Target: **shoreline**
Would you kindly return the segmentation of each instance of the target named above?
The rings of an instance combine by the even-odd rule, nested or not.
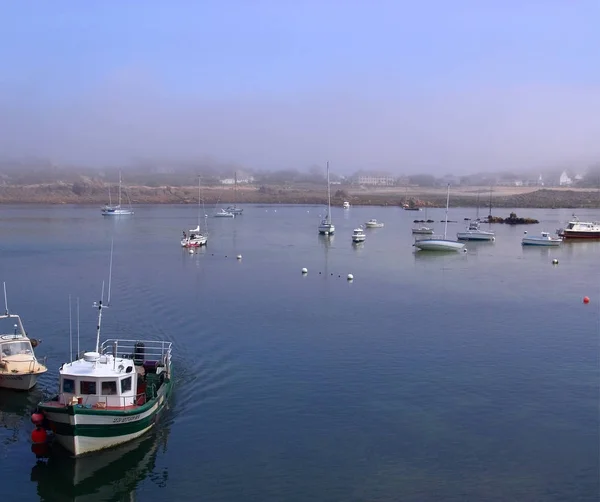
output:
[[[491,194],[491,208],[600,209],[600,191],[595,189],[519,187],[493,187]],[[108,188],[100,183],[88,186],[59,182],[46,185],[0,186],[0,204],[44,205],[90,205],[103,206],[108,203],[107,196]],[[207,187],[203,189],[204,204],[226,206],[234,203],[249,204],[325,205],[327,201],[326,190],[312,187],[275,186],[239,187],[236,196],[233,187]],[[397,187],[366,189],[358,187],[334,186],[332,190],[331,206],[342,206],[344,201],[350,202],[351,206],[400,206],[407,203],[420,207],[446,207],[446,188]],[[198,188],[191,186],[182,187],[164,186],[159,187],[133,186],[126,189],[132,205],[151,204],[193,205],[198,203]],[[479,207],[484,210],[490,206],[490,187],[466,187],[458,186],[450,189],[450,207]],[[123,196],[122,205],[127,206],[129,202],[127,197]]]

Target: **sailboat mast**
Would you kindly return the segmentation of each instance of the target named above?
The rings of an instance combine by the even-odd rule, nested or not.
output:
[[[330,187],[329,166],[329,162],[327,162],[327,180],[328,200],[328,208],[327,217],[328,223],[331,223],[331,212],[330,205],[331,207]]]
[[[119,189],[118,204],[119,208],[121,205],[121,171],[119,171]]]
[[[236,207],[237,197],[237,171],[235,171],[234,174],[234,208]]]
[[[445,239],[446,239],[447,231],[448,216],[449,198],[449,190],[450,184],[448,184],[447,187],[447,200],[445,216],[444,238]]]
[[[199,175],[198,180],[198,227],[200,227],[200,214],[201,194],[201,178]]]

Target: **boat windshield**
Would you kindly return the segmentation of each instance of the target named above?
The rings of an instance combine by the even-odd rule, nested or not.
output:
[[[6,357],[18,355],[32,355],[32,349],[31,345],[29,341],[16,341],[14,342],[5,342],[0,345],[0,351],[3,357]]]

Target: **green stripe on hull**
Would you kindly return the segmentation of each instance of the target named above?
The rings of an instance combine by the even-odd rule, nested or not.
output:
[[[75,417],[69,421],[76,421],[78,416],[93,416],[106,418],[106,422],[101,424],[76,424],[56,422],[49,418],[55,434],[63,436],[81,436],[99,438],[117,437],[137,433],[153,425],[166,405],[170,396],[173,382],[169,380],[164,383],[159,390],[158,397],[133,410],[108,410],[70,406],[62,408],[40,405],[40,410],[46,412],[46,416],[56,414]],[[119,418],[126,419],[149,412],[156,405],[155,410],[146,416],[138,420],[133,420],[118,424]],[[162,403],[158,404],[162,397]],[[112,423],[114,419],[117,423]]]

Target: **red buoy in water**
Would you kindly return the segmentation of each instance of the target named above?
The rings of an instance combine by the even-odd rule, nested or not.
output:
[[[31,420],[34,425],[39,426],[42,424],[44,419],[44,415],[36,412],[31,415]]]
[[[34,444],[38,444],[45,443],[47,439],[47,434],[45,430],[41,428],[37,427],[36,429],[32,431],[31,435],[31,439]]]
[[[46,443],[39,443],[37,444],[32,444],[31,447],[31,451],[39,458],[43,458],[48,456],[49,449],[48,448],[48,444]]]
[[[586,304],[588,304],[590,302],[590,298],[586,296],[583,299],[583,303]]]

